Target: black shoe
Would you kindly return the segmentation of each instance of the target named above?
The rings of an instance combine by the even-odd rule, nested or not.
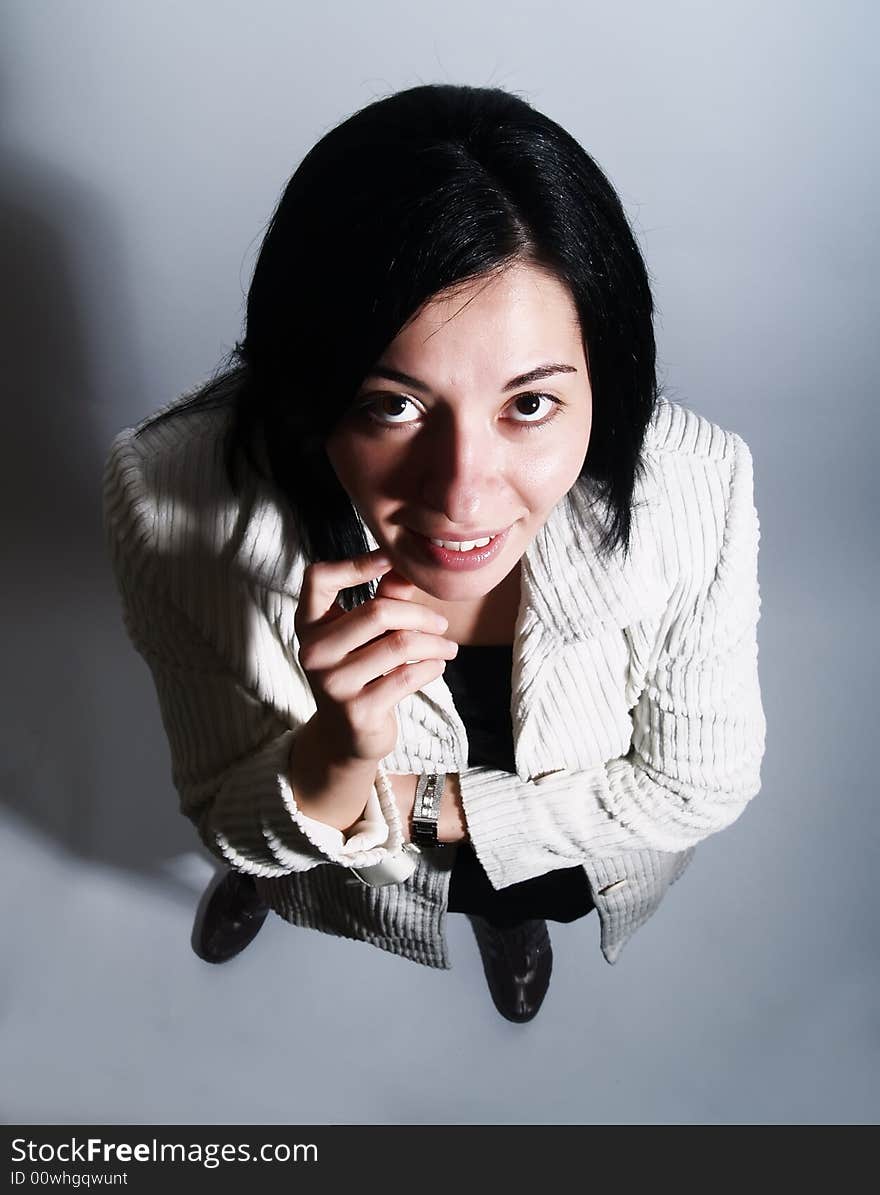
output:
[[[237,955],[249,945],[261,928],[270,909],[258,895],[253,878],[237,871],[229,870],[216,876],[204,893],[197,910],[191,942],[194,952],[205,961],[219,964],[227,961]]]
[[[552,950],[546,922],[542,920],[527,920],[510,928],[497,928],[481,916],[468,914],[480,952],[491,996],[499,1013],[508,1020],[518,1023],[530,1021],[538,1012],[548,989],[552,968]]]

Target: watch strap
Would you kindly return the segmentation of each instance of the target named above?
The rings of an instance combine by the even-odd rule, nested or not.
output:
[[[420,846],[441,846],[437,835],[441,800],[445,782],[445,772],[420,775],[417,782],[412,818],[412,841]]]

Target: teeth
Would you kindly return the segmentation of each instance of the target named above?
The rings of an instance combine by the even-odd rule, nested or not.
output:
[[[445,541],[433,538],[429,541],[434,544],[453,551],[465,552],[477,547],[484,547],[488,545],[495,536],[491,536],[473,541],[464,541],[460,542],[452,541]]]

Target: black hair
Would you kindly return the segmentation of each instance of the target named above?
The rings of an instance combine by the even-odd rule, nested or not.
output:
[[[657,401],[653,304],[646,266],[616,192],[598,165],[570,134],[519,96],[499,89],[433,83],[410,88],[371,103],[332,129],[311,148],[289,181],[267,228],[248,293],[245,334],[228,360],[225,373],[187,401],[159,414],[163,418],[234,395],[234,407],[226,463],[234,488],[241,459],[259,469],[258,442],[272,480],[293,510],[306,560],[335,560],[359,554],[369,549],[360,519],[328,460],[323,445],[372,366],[408,320],[439,293],[520,260],[545,268],[569,288],[579,315],[592,393],[592,430],[580,479],[602,506],[604,532],[599,551],[628,553],[634,488],[641,470],[643,441]],[[347,609],[370,595],[362,585],[342,596]]]

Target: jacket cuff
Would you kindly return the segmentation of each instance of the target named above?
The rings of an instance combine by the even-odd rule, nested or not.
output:
[[[386,845],[390,834],[390,828],[383,816],[374,784],[361,818],[351,827],[347,835],[335,827],[303,814],[297,809],[295,816],[297,823],[312,843],[316,845],[328,855],[343,862],[356,857],[362,852]]]
[[[402,840],[399,820],[388,820],[387,805],[393,802],[393,793],[382,799],[376,785],[383,783],[378,775],[361,819],[353,828],[347,839],[339,830],[300,812],[287,773],[294,729],[281,735],[268,746],[235,768],[200,819],[200,832],[207,846],[238,870],[268,877],[307,871],[323,863],[363,867],[378,863],[399,850]]]
[[[470,766],[459,775],[460,789],[471,844],[493,887],[500,889],[552,871],[583,864],[586,853],[613,854],[628,849],[644,849],[651,844],[613,818],[602,803],[600,793],[608,785],[604,767],[587,772],[562,771],[550,773],[534,781],[525,781],[505,771]]]

